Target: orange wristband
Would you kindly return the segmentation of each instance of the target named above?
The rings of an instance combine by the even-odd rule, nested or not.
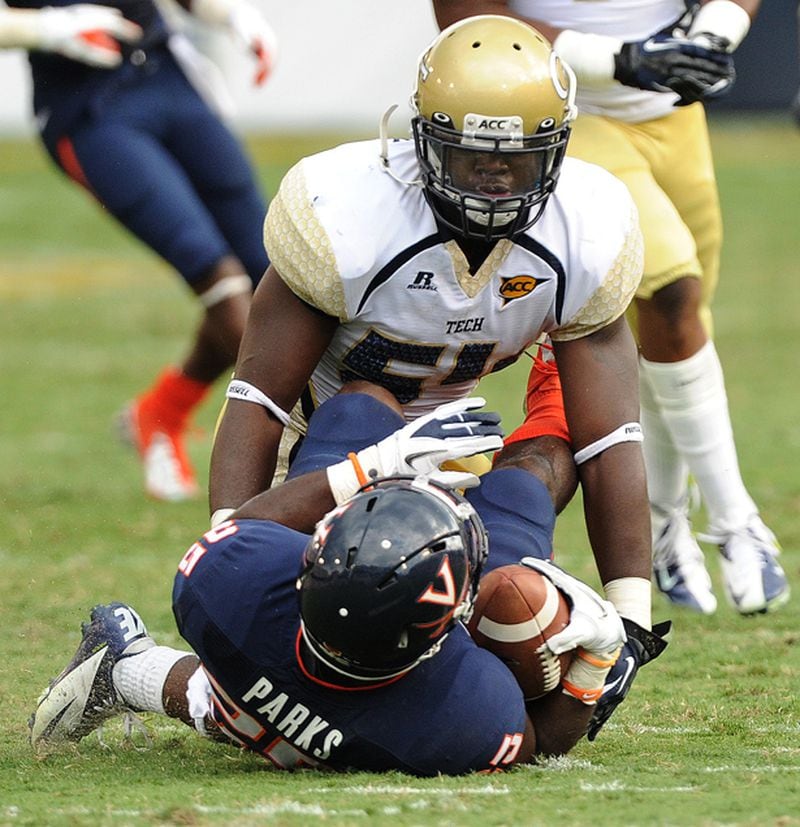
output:
[[[594,655],[579,647],[577,651],[577,657],[594,666],[600,668],[611,668],[617,661],[619,654],[619,649],[614,653],[612,658],[604,660]]]
[[[587,705],[594,704],[598,701],[602,694],[603,688],[591,689],[583,689],[573,684],[562,678],[561,684],[563,692],[573,697]]]
[[[353,466],[358,482],[362,487],[367,485],[370,481],[361,466],[356,453],[351,451],[347,456]]]

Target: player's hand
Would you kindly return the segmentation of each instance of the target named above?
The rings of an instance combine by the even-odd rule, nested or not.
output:
[[[645,40],[623,43],[621,50],[615,57],[615,69],[614,78],[624,85],[647,90],[663,92],[672,91],[680,96],[679,105],[711,100],[727,93],[735,81],[733,58],[728,52],[724,39],[702,34],[695,35],[691,38],[660,32]]]
[[[474,474],[439,470],[439,466],[446,461],[455,460],[482,452],[499,450],[503,446],[499,415],[493,412],[478,412],[487,403],[480,396],[444,404],[428,414],[407,425],[377,444],[381,466],[387,475],[411,473],[424,476],[449,487],[471,487],[479,482]]]
[[[410,423],[374,445],[361,450],[353,458],[329,467],[327,471],[330,486],[337,503],[341,504],[372,479],[398,475],[422,475],[448,488],[465,488],[477,485],[479,481],[476,475],[467,472],[443,471],[438,468],[441,463],[488,451],[499,450],[503,445],[499,414],[475,410],[485,405],[484,398],[474,397],[443,404],[428,414]]]
[[[549,579],[567,597],[571,604],[570,622],[562,631],[548,638],[547,646],[555,655],[581,647],[587,652],[605,658],[611,653],[616,654],[627,638],[622,620],[611,602],[604,599],[586,584],[566,572],[550,561],[525,556],[520,563],[538,571]]]
[[[623,617],[627,638],[616,664],[611,669],[607,676],[602,695],[598,701],[588,727],[587,737],[589,741],[593,741],[603,726],[619,705],[626,697],[639,668],[659,656],[666,648],[671,627],[671,621],[665,621],[654,626],[652,631],[648,631],[629,619]]]
[[[244,1],[233,5],[230,12],[229,21],[230,28],[239,40],[255,57],[257,61],[257,67],[254,79],[254,84],[260,86],[264,84],[273,70],[277,55],[277,37],[273,29],[258,9]]]
[[[142,30],[138,25],[126,19],[119,9],[89,4],[78,4],[66,7],[44,7],[39,14],[38,22],[40,27],[39,48],[45,51],[51,51],[95,67],[112,68],[119,66],[122,60],[120,42],[134,43],[141,38]]]
[[[724,38],[705,32],[689,35],[689,41],[694,47],[703,52],[704,60],[708,57],[713,59],[719,68],[707,76],[701,71],[688,72],[675,80],[671,88],[680,96],[680,101],[675,105],[682,106],[698,101],[707,102],[726,95],[731,89],[736,79],[734,60],[731,54],[731,43]]]

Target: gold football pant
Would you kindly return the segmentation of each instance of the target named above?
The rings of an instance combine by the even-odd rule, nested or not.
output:
[[[705,112],[701,103],[685,107],[676,107],[668,116],[650,121],[632,124],[594,115],[582,114],[576,120],[568,149],[569,155],[600,165],[621,179],[628,187],[638,208],[645,247],[644,275],[636,296],[648,300],[657,290],[685,276],[701,277],[703,288],[702,320],[710,335],[711,328],[710,306],[718,279],[722,229],[720,209]]]

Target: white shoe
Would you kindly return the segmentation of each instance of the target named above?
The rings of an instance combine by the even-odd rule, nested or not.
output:
[[[730,604],[741,614],[748,615],[767,612],[778,608],[788,601],[791,591],[785,574],[777,559],[781,549],[773,533],[756,514],[746,525],[734,531],[724,532],[710,532],[702,538],[717,543],[721,554],[721,565],[726,596]]]
[[[141,459],[144,472],[146,493],[156,500],[179,502],[197,498],[201,493],[183,443],[183,433],[160,426],[143,422],[135,401],[125,407],[116,418],[116,430],[121,440],[137,449]]]
[[[704,556],[691,530],[691,525],[685,510],[681,508],[674,509],[667,513],[653,507],[651,514],[653,534],[653,566],[655,585],[672,603],[706,614],[713,614],[717,607],[717,601],[713,593],[711,580],[705,565]]]

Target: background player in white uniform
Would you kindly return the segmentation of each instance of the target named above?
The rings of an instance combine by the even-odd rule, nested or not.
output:
[[[459,24],[436,39],[420,60],[415,95],[414,139],[350,144],[303,160],[287,174],[268,214],[264,233],[271,266],[256,294],[212,456],[210,499],[215,521],[272,484],[281,436],[300,427],[295,406],[300,398],[304,416],[348,379],[365,379],[391,390],[410,420],[444,401],[468,395],[480,377],[511,362],[544,332],[550,333],[559,360],[567,417],[585,496],[588,531],[606,593],[622,616],[650,630],[650,527],[640,440],[636,349],[623,314],[641,278],[641,240],[632,199],[622,184],[600,168],[563,157],[573,115],[573,78],[540,34],[509,18],[488,17]],[[567,454],[572,479],[576,467]]]
[[[715,0],[693,5],[688,14],[682,0],[596,0],[433,0],[438,21],[443,27],[465,16],[489,13],[506,14],[528,20],[554,42],[555,51],[571,65],[577,75],[579,113],[570,143],[570,154],[602,165],[625,182],[637,203],[645,244],[644,276],[634,304],[641,355],[642,426],[647,438],[644,448],[652,513],[654,569],[658,586],[673,602],[710,614],[717,606],[702,552],[692,533],[688,515],[688,475],[690,471],[701,492],[709,518],[708,539],[719,544],[724,586],[729,602],[744,615],[782,606],[789,596],[788,582],[777,560],[779,549],[773,533],[765,526],[741,478],[721,367],[711,336],[710,303],[717,283],[722,234],[721,217],[703,104],[728,90],[735,77],[732,54],[747,32],[759,0]]]

